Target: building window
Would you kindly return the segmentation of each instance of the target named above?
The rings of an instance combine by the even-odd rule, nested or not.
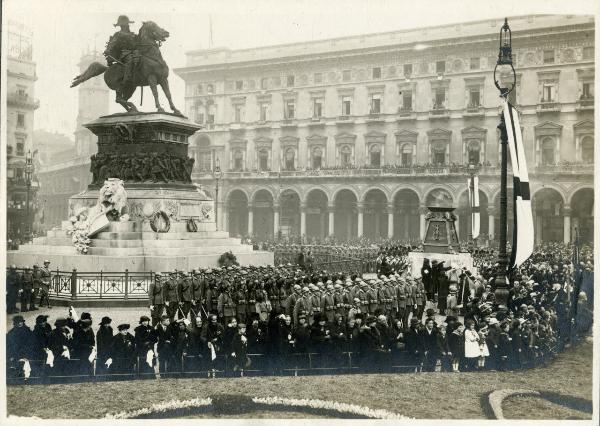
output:
[[[371,94],[370,109],[370,113],[373,114],[377,114],[381,113],[381,95],[379,94],[373,94],[372,96]]]
[[[340,157],[341,165],[345,167],[353,165],[352,164],[352,151],[350,146],[346,145],[345,145],[341,147],[340,152]]]
[[[288,148],[285,152],[285,159],[284,157],[285,163],[285,170],[291,171],[295,170],[295,150],[292,148]]]
[[[261,103],[259,107],[259,113],[260,115],[259,120],[263,122],[267,121],[269,118],[269,104],[267,103]]]
[[[413,148],[410,144],[405,144],[402,146],[401,153],[401,165],[405,167],[411,166],[412,164]]]
[[[285,109],[284,111],[285,115],[284,119],[291,119],[295,118],[295,101],[291,100],[287,100],[285,103]]]
[[[8,145],[7,148],[7,155],[12,155],[13,151],[13,147],[12,145]]]
[[[587,47],[583,47],[583,60],[593,60],[594,58],[594,48],[593,46],[589,46]]]
[[[26,127],[25,126],[25,114],[23,113],[17,113],[17,127],[22,128]]]
[[[542,89],[542,97],[541,102],[554,102],[555,100],[555,85],[553,84],[548,83],[544,83]]]
[[[349,82],[351,79],[351,70],[343,70],[342,73],[342,81],[345,82]]]
[[[445,107],[445,88],[436,88],[435,91],[435,96],[433,109],[437,110],[440,109],[444,109]]]
[[[322,83],[322,77],[323,77],[322,73],[315,73],[314,76],[314,82],[315,84],[319,84]]]
[[[267,149],[260,149],[258,154],[259,164],[259,170],[262,171],[268,171],[269,169],[268,165],[269,153]]]
[[[446,69],[446,61],[437,61],[436,64],[436,72],[437,74],[441,74],[445,73]]]
[[[312,168],[315,169],[321,169],[323,161],[322,162],[323,156],[323,152],[321,147],[314,147],[312,151]]]
[[[542,142],[542,165],[555,165],[555,142],[553,138],[545,138]]]
[[[381,145],[377,144],[372,144],[370,148],[369,157],[370,161],[370,165],[373,167],[380,167],[381,165]]]
[[[313,118],[320,118],[322,117],[323,103],[323,99],[318,98],[313,100]]]
[[[236,123],[240,123],[242,120],[242,105],[235,105],[234,108],[234,120]]]
[[[591,82],[586,82],[582,84],[582,94],[580,99],[582,100],[593,99],[594,95],[594,90],[593,83]]]
[[[17,95],[21,97],[27,97],[26,87],[21,85],[17,85]]]
[[[24,156],[24,147],[25,145],[21,138],[21,142],[17,142],[16,145],[16,155],[19,156]]]
[[[375,79],[380,79],[381,77],[381,67],[374,67],[372,70],[372,78]]]
[[[594,140],[592,136],[587,136],[582,139],[581,144],[581,157],[584,163],[592,164],[594,161]]]
[[[200,151],[199,154],[199,162],[198,167],[200,171],[204,171],[204,172],[212,170],[211,169],[211,152],[209,151]]]
[[[234,152],[233,157],[233,161],[234,171],[242,171],[244,168],[244,152],[240,149],[236,149]]]
[[[555,62],[555,53],[554,49],[543,50],[543,63],[546,64],[551,64]]]
[[[236,90],[243,90],[243,82],[242,80],[238,80],[235,82],[235,86]]]
[[[203,87],[202,84],[198,84],[197,86],[196,84],[196,95],[202,95],[203,91]]]
[[[475,165],[480,164],[480,145],[479,141],[470,141],[468,144],[467,150],[468,164],[473,164]]]
[[[474,88],[470,88],[469,91],[469,103],[468,107],[471,108],[476,108],[480,106],[480,89],[481,88],[478,87]]]
[[[294,86],[295,82],[295,76],[293,75],[288,75],[287,78],[287,87],[291,87]]]
[[[268,79],[266,78],[261,78],[260,83],[260,88],[264,90],[265,89],[267,89],[268,83]]]
[[[214,93],[214,85],[212,84],[208,84],[207,87],[207,93],[212,94]]]
[[[18,180],[22,180],[24,177],[24,170],[21,168],[16,168],[15,171],[15,178]]]
[[[480,58],[478,57],[473,57],[475,58],[470,58],[470,70],[479,70],[480,68]]]
[[[412,91],[407,91],[402,93],[402,109],[406,111],[412,111]]]
[[[442,166],[446,164],[446,144],[442,143],[436,143],[432,148],[432,163],[437,166]]]
[[[408,77],[412,75],[413,71],[413,64],[404,64],[403,69],[403,73],[405,77]]]
[[[204,124],[204,113],[199,110],[197,110],[195,116],[195,122],[199,124]]]
[[[207,120],[207,124],[213,124],[215,123],[216,107],[214,104],[209,106],[208,111]]]
[[[343,96],[342,99],[342,115],[347,116],[351,115],[351,110],[352,98],[349,96]]]

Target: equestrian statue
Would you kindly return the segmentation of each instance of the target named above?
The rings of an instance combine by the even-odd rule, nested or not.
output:
[[[171,109],[176,115],[182,115],[173,103],[168,82],[169,69],[160,52],[161,45],[169,36],[169,32],[158,26],[155,22],[149,21],[143,22],[137,35],[130,30],[129,24],[135,23],[126,16],[121,15],[114,26],[122,28],[110,37],[104,52],[107,62],[107,66],[97,62],[92,62],[83,74],[79,75],[73,79],[70,87],[74,87],[92,78],[104,73],[104,79],[108,87],[116,92],[116,102],[123,106],[127,112],[134,113],[139,112],[134,104],[128,101],[138,87],[150,86],[154,98],[157,111],[164,112],[159,102],[157,85],[161,86]]]

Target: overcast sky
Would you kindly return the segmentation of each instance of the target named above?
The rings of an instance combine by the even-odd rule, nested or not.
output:
[[[246,0],[242,1],[134,0],[124,1],[102,0],[5,0],[5,18],[21,21],[33,29],[33,57],[37,64],[36,96],[40,101],[40,107],[35,114],[35,128],[63,133],[71,135],[75,128],[77,109],[77,89],[69,89],[70,80],[78,73],[77,64],[83,52],[95,47],[102,52],[109,36],[116,30],[113,26],[119,14],[126,14],[136,23],[131,26],[136,33],[143,20],[152,20],[171,33],[171,37],[164,43],[161,50],[165,59],[171,68],[185,66],[185,51],[208,47],[209,33],[209,14],[212,20],[213,47],[225,46],[234,49],[361,34],[534,13],[595,13],[600,2],[573,0],[567,2],[558,0],[444,1],[425,0],[365,1],[352,0],[288,1]],[[170,81],[175,103],[183,108],[183,80],[171,73]],[[144,111],[153,108],[149,90],[145,94]],[[113,103],[111,94],[111,112],[121,111],[121,107]],[[139,92],[131,99],[139,104]]]

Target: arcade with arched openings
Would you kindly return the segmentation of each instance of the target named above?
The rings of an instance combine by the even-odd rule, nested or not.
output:
[[[464,191],[459,197],[458,202],[458,206],[455,212],[458,217],[459,228],[458,226],[459,238],[461,242],[468,242],[469,228],[471,224],[469,215],[471,214],[468,191]],[[489,235],[489,230],[488,197],[483,191],[479,190],[479,202],[480,224],[480,235]]]
[[[350,190],[346,189],[342,189],[335,195],[334,202],[334,233],[335,237],[341,240],[347,240],[356,237],[358,234],[358,201],[356,195]]]
[[[387,238],[388,234],[388,202],[386,194],[381,189],[371,189],[365,195],[363,203],[363,236],[373,239]]]
[[[419,209],[420,205],[418,193],[410,189],[402,189],[396,193],[393,200],[394,212],[394,223],[393,236],[395,239],[408,240],[416,240],[420,238],[420,222]]]
[[[305,218],[306,222],[306,235],[309,239],[314,238],[321,239],[327,237],[329,233],[328,197],[325,192],[319,189],[313,189],[308,194],[306,198]]]
[[[263,189],[256,192],[254,196],[252,204],[253,218],[252,235],[261,240],[268,240],[273,238],[273,232],[274,228],[273,223],[274,218],[273,199],[272,194],[267,190]]]
[[[571,198],[570,206],[571,220],[571,227],[573,231],[570,238],[574,241],[576,233],[578,233],[580,242],[585,243],[589,243],[593,242],[594,232],[594,218],[593,214],[594,202],[594,194],[592,188],[583,188],[576,191]]]
[[[532,208],[534,225],[535,243],[548,242],[564,242],[564,205],[562,196],[556,189],[550,188],[542,188],[533,195],[532,200]]]
[[[227,206],[228,212],[227,216],[228,220],[228,231],[232,237],[242,237],[248,235],[248,216],[249,212],[248,207],[248,199],[245,193],[240,190],[233,190],[229,195],[227,202]]]
[[[279,230],[282,236],[297,236],[301,235],[301,202],[299,194],[292,190],[289,189],[282,192],[279,197],[280,211],[281,211],[280,216]]]

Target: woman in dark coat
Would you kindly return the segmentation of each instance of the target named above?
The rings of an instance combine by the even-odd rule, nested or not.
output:
[[[73,358],[79,359],[78,366],[79,364],[79,374],[84,375],[91,375],[93,371],[93,361],[89,359],[95,347],[95,339],[93,331],[91,327],[92,323],[92,319],[84,319],[80,321],[80,326],[75,328],[73,335]]]
[[[118,328],[119,333],[115,335],[112,341],[110,356],[112,363],[108,369],[109,373],[118,374],[120,375],[115,378],[122,380],[127,379],[131,379],[135,363],[136,353],[134,336],[128,332],[130,327],[129,324],[120,324]]]
[[[421,270],[421,275],[425,290],[427,298],[427,300],[433,300],[434,294],[433,281],[432,270],[429,259],[425,257]]]
[[[112,320],[106,316],[102,318],[98,331],[96,334],[97,354],[96,359],[96,375],[106,374],[107,370],[105,363],[110,356],[110,352],[112,345],[112,341],[114,332],[110,324],[111,324]]]
[[[139,324],[141,324],[134,329],[134,334],[136,346],[138,369],[139,373],[145,378],[152,378],[154,374],[154,356],[151,362],[151,366],[147,361],[147,355],[149,350],[153,350],[156,339],[154,331],[150,324],[150,318],[146,316],[142,316],[140,319]]]
[[[447,340],[448,342],[448,348],[451,354],[452,371],[457,373],[464,364],[465,343],[464,332],[465,328],[461,322],[456,322],[454,326],[455,328],[453,332],[448,334]]]

